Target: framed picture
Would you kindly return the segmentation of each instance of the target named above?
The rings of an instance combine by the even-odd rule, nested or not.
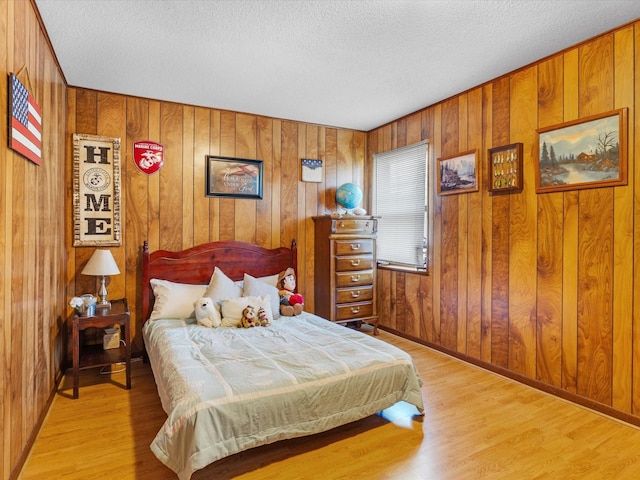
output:
[[[212,156],[210,155],[206,157],[206,188],[205,195],[209,197],[222,197],[245,198],[261,199],[263,194],[263,162],[259,160],[252,160],[228,157]]]
[[[120,159],[121,143],[119,138],[81,134],[73,134],[73,191],[74,247],[87,246],[121,246],[121,218],[120,214],[121,180],[121,163]]]
[[[627,185],[627,109],[624,108],[537,130],[539,153],[536,157],[536,189],[538,193]]]
[[[323,178],[323,161],[318,159],[301,159],[301,177],[303,182],[313,182],[318,183],[322,182]]]
[[[523,143],[514,143],[514,144],[493,148],[488,150],[489,174],[489,191],[493,193],[508,191],[521,191],[523,187],[522,161],[523,147]]]
[[[464,193],[478,191],[478,180],[477,176],[478,168],[478,157],[477,150],[472,150],[451,156],[438,158],[437,163],[437,190],[438,194],[443,195]]]

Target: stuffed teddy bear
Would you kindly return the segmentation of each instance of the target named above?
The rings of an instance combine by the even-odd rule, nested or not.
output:
[[[195,316],[198,324],[207,327],[218,328],[221,324],[220,313],[216,310],[212,299],[208,297],[203,297],[194,302]]]
[[[249,305],[243,309],[242,314],[241,324],[238,326],[245,328],[250,328],[256,326],[257,322],[257,316],[254,306]]]
[[[289,316],[298,315],[303,312],[304,300],[303,296],[295,292],[296,284],[295,274],[294,269],[290,267],[279,274],[277,284],[279,289],[280,303],[280,313],[284,316]]]

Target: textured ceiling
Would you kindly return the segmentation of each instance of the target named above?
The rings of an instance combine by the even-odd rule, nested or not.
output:
[[[219,0],[35,0],[66,79],[69,85],[118,93],[366,131],[430,105],[640,17],[640,0]]]

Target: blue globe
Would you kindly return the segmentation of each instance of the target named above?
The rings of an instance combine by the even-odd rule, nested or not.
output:
[[[338,204],[348,210],[351,210],[359,206],[363,199],[363,194],[361,188],[357,185],[353,183],[345,183],[337,189],[336,194],[336,200]]]

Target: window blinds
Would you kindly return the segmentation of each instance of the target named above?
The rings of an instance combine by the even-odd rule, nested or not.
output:
[[[419,268],[425,268],[424,244],[426,236],[425,223],[427,179],[427,141],[374,155],[374,180],[372,192],[372,206],[373,214],[381,217],[378,222],[377,251],[378,262],[404,265]]]

